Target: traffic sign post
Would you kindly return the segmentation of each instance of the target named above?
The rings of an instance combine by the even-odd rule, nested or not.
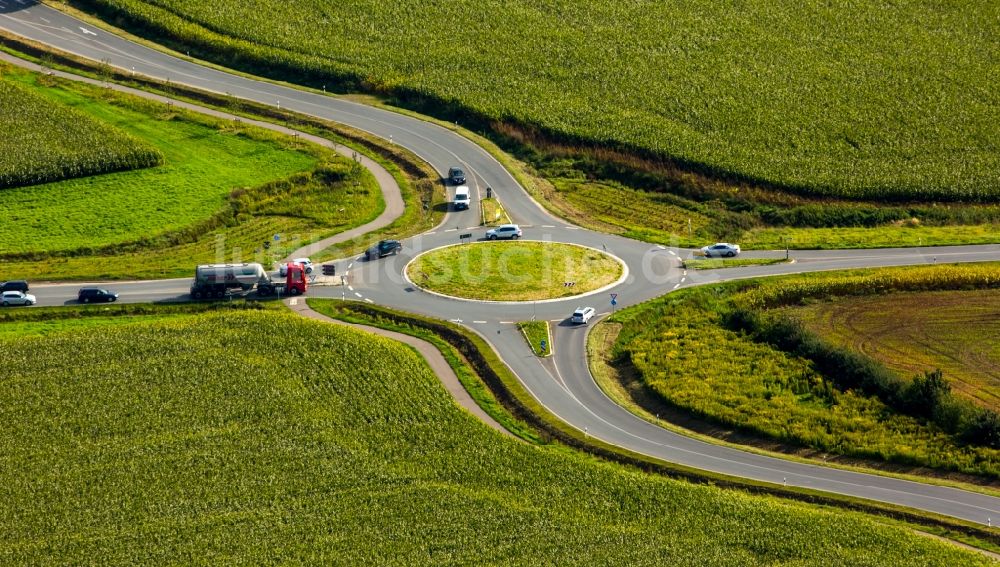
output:
[[[612,311],[614,315],[615,312],[615,307],[617,304],[617,298],[618,294],[616,293],[612,293],[610,294],[611,298],[610,303],[612,307]]]
[[[547,341],[543,339],[540,342],[540,352],[543,356],[546,352]]]

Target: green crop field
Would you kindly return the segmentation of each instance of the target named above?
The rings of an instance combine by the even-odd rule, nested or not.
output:
[[[42,97],[11,82],[0,80],[0,129],[4,133],[0,140],[0,188],[24,185],[33,185],[70,178],[152,166],[160,164],[164,156],[153,147],[103,122]]]
[[[580,246],[552,242],[522,241],[509,242],[497,241],[457,245],[431,251],[420,256],[407,266],[407,275],[413,283],[429,290],[452,296],[473,299],[508,301],[526,301],[573,296],[600,288],[616,281],[622,274],[622,264],[607,254]]]
[[[850,2],[843,0],[748,4],[710,1],[621,3],[596,0],[547,2],[453,0],[439,3],[356,0],[333,3],[321,0],[276,3],[263,0],[204,2],[193,0],[99,0],[86,7],[119,22],[131,20],[139,33],[175,39],[193,52],[226,64],[317,84],[338,76],[365,90],[384,92],[407,90],[442,102],[459,116],[464,108],[486,118],[535,126],[571,143],[579,139],[669,158],[690,169],[737,176],[807,193],[870,199],[996,199],[1000,192],[1000,91],[991,87],[1000,59],[1000,4],[979,0],[964,4]]]
[[[0,555],[7,564],[281,563],[439,565],[443,564],[676,565],[988,565],[988,558],[846,511],[833,511],[655,477],[561,449],[518,442],[493,431],[457,407],[423,362],[405,346],[377,337],[276,312],[233,312],[183,316],[142,324],[56,331],[40,336],[0,339],[0,416],[2,460],[0,464]]]
[[[153,238],[188,228],[226,208],[230,193],[237,189],[256,186],[314,168],[319,161],[318,151],[291,147],[291,143],[265,132],[228,132],[194,114],[170,111],[163,105],[107,93],[84,85],[64,83],[50,87],[40,84],[36,75],[7,73],[4,80],[17,79],[35,93],[123,131],[153,147],[163,155],[163,166],[9,189],[0,192],[0,249],[5,254],[39,254],[98,248]]]
[[[819,335],[872,357],[904,375],[909,376],[940,368],[954,390],[988,408],[1000,411],[1000,290],[904,293],[883,296],[843,298],[789,309],[789,313]]]
[[[953,470],[994,478],[1000,475],[1000,454],[995,429],[982,409],[947,395],[935,410],[912,409],[907,400],[914,373],[898,376],[872,363],[804,339],[795,344],[789,342],[795,328],[777,326],[771,319],[784,313],[781,308],[847,296],[870,296],[887,306],[900,292],[1000,288],[1000,270],[995,264],[961,267],[943,265],[809,275],[716,285],[684,290],[619,312],[609,320],[623,325],[610,357],[636,371],[648,387],[666,403],[698,418],[827,455],[858,457],[875,462]],[[873,325],[905,325],[900,317],[885,318],[885,308],[867,319]],[[984,313],[979,307],[964,309],[955,303],[955,320]],[[996,349],[970,349],[977,361]],[[983,322],[982,332],[996,334],[995,326]],[[948,380],[969,380],[969,370]],[[802,342],[813,348],[795,350]],[[895,332],[902,338],[905,328]]]

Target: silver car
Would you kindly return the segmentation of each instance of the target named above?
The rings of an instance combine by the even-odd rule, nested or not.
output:
[[[739,254],[742,251],[738,245],[727,243],[717,243],[713,245],[704,247],[701,250],[706,257],[733,257]]]
[[[522,236],[522,232],[518,225],[514,224],[503,224],[494,229],[488,230],[485,235],[486,239],[491,240],[495,240],[501,238],[516,239]]]
[[[34,295],[24,293],[20,291],[4,291],[0,297],[0,305],[4,306],[17,305],[33,305],[36,303],[36,299]]]
[[[571,322],[575,324],[588,324],[590,319],[594,316],[596,310],[592,307],[578,307],[573,313],[571,317]]]

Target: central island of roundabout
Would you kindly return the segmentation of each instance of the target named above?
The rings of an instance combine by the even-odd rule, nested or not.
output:
[[[552,301],[599,292],[623,282],[629,273],[622,260],[606,252],[580,245],[547,241],[513,241],[507,242],[489,241],[447,246],[422,253],[409,262],[404,269],[404,276],[410,284],[431,293],[457,299],[503,302]]]

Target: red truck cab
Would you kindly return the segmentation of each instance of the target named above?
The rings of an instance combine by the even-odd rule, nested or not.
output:
[[[303,265],[298,263],[288,263],[286,267],[285,294],[298,295],[306,293],[308,284],[307,276]]]

